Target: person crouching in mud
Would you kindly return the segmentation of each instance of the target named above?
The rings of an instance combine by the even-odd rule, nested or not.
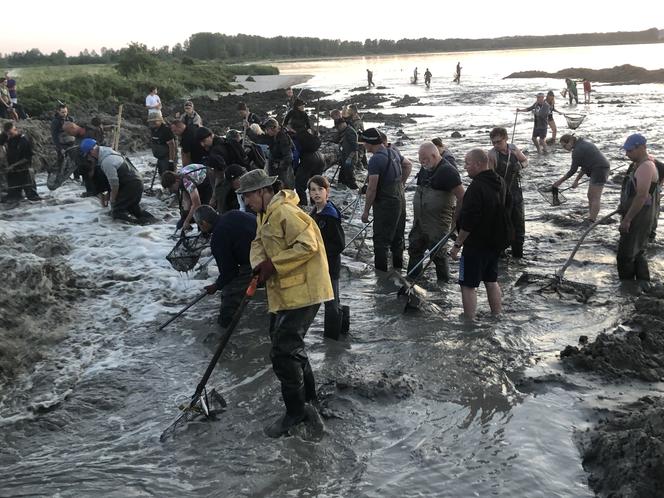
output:
[[[148,223],[155,219],[150,213],[142,209],[140,205],[143,191],[143,184],[139,173],[130,161],[125,157],[111,148],[98,145],[94,139],[87,138],[82,140],[79,149],[82,156],[91,158],[96,161],[96,168],[100,168],[108,181],[109,195],[102,194],[102,206],[106,208],[110,203],[112,218],[135,223]]]
[[[217,322],[223,328],[228,327],[243,297],[251,279],[251,269],[249,256],[251,245],[256,233],[256,218],[253,214],[249,214],[238,210],[232,210],[220,216],[210,205],[202,205],[194,212],[194,218],[201,232],[205,234],[211,234],[210,248],[219,270],[219,276],[215,282],[205,287],[206,292],[211,295],[221,290],[221,306]]]
[[[584,174],[590,177],[587,195],[589,203],[589,214],[588,221],[593,223],[596,219],[600,210],[601,197],[604,186],[608,178],[610,168],[610,164],[606,158],[593,143],[583,138],[578,138],[570,134],[565,134],[560,139],[560,143],[566,151],[571,151],[572,155],[572,164],[568,172],[553,184],[552,188],[554,192],[559,188],[561,184],[575,174],[580,167],[582,171],[578,174],[571,187],[574,188],[578,186],[580,180]]]
[[[236,191],[242,194],[248,207],[258,214],[257,232],[251,248],[250,259],[255,274],[259,274],[259,283],[265,283],[271,320],[270,334],[272,346],[270,356],[275,374],[281,383],[282,396],[287,412],[264,430],[267,435],[275,438],[288,434],[291,428],[313,416],[311,406],[305,407],[305,403],[318,404],[314,377],[305,349],[304,338],[317,313],[321,303],[334,299],[324,244],[320,231],[313,219],[298,207],[299,197],[291,190],[279,190],[276,184],[277,176],[268,176],[263,169],[251,171],[240,177],[240,186]]]
[[[209,203],[212,196],[212,188],[210,183],[206,166],[201,164],[190,164],[180,169],[178,173],[167,171],[162,175],[161,179],[162,187],[167,190],[177,195],[180,213],[180,219],[175,227],[182,230],[181,235],[184,236],[191,227],[194,213],[199,206]]]

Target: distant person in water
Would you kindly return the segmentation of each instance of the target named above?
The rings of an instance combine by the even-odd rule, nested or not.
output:
[[[548,124],[551,130],[552,134],[550,141],[550,144],[555,144],[556,140],[557,132],[557,127],[554,118],[553,113],[555,112],[559,114],[563,114],[555,109],[555,96],[553,91],[549,90],[545,99],[546,103],[549,105],[549,113],[547,119]],[[548,139],[546,143],[549,143]]]
[[[455,76],[453,81],[457,83],[458,84],[460,83],[461,73],[462,65],[461,67],[460,62],[458,62],[456,66],[456,71]]]
[[[577,82],[569,78],[566,78],[565,81],[567,89],[567,93],[570,106],[573,100],[578,104],[578,99]]]
[[[536,148],[538,153],[547,152],[545,139],[547,134],[548,127],[549,105],[545,100],[544,93],[539,92],[536,97],[536,102],[527,108],[521,109],[517,108],[517,112],[532,112],[534,116],[534,126],[532,136],[532,140]]]
[[[581,171],[577,176],[570,188],[575,188],[584,174],[590,177],[590,180],[587,195],[589,203],[589,215],[588,220],[593,223],[596,219],[600,210],[600,203],[602,191],[608,177],[610,168],[609,162],[596,146],[589,141],[583,138],[578,138],[570,134],[565,134],[560,138],[560,143],[566,151],[572,151],[572,163],[568,172],[553,184],[554,192],[562,183],[575,174],[580,167]]]
[[[426,68],[426,70],[424,74],[424,79],[425,85],[428,89],[430,86],[431,82],[432,74],[429,69],[430,68]]]
[[[418,69],[416,66],[413,73],[413,77],[412,82],[413,84],[417,84],[418,80]]]
[[[591,84],[589,80],[584,78],[583,82],[584,96],[584,103],[586,104],[590,103]]]
[[[371,70],[367,69],[367,87],[369,88],[375,85],[373,81],[373,73]]]

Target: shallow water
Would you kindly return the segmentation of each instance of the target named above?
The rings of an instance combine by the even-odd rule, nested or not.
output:
[[[518,383],[521,374],[548,379],[561,372],[555,354],[566,345],[614,326],[630,311],[630,290],[619,286],[614,263],[618,223],[603,224],[591,233],[565,277],[597,286],[598,291],[588,304],[511,286],[523,271],[551,274],[561,266],[574,245],[586,209],[584,188],[567,191],[568,203],[553,209],[536,193],[535,186],[554,180],[567,170],[571,156],[558,148],[545,157],[532,153],[523,181],[527,214],[526,259],[500,268],[505,310],[501,319],[490,318],[483,290],[479,292],[480,320],[475,326],[462,322],[459,286],[422,282],[441,312],[402,312],[403,304],[396,296],[398,285],[388,278],[376,278],[363,251],[358,262],[353,249],[344,259],[341,299],[352,306],[351,338],[344,342],[323,341],[321,313],[307,336],[309,352],[327,413],[327,434],[319,444],[297,437],[273,441],[264,436],[261,428],[282,411],[278,385],[270,368],[265,297],[260,291],[226,349],[210,383],[223,393],[230,406],[217,422],[192,424],[174,439],[160,444],[159,435],[177,414],[177,405],[190,397],[215,348],[216,298],[207,298],[161,333],[156,327],[192,299],[211,278],[200,280],[174,273],[164,258],[172,246],[172,222],[137,228],[112,223],[93,200],[77,198],[81,187],[69,183],[41,205],[30,205],[25,211],[0,212],[4,231],[66,236],[73,249],[66,259],[75,272],[85,276],[96,286],[75,308],[80,319],[69,326],[69,334],[34,371],[3,389],[0,404],[0,496],[35,495],[82,496],[181,496],[195,493],[206,496],[592,496],[572,434],[592,424],[591,407],[611,405],[664,387],[635,383],[615,388],[587,376],[568,374],[554,382]],[[562,86],[551,80],[501,80],[497,77],[520,69],[555,69],[583,65],[591,49],[580,49],[578,59],[567,53],[565,63],[556,68],[547,51],[466,54],[461,59],[465,69],[461,86],[436,80],[459,55],[384,58],[385,67],[397,68],[386,82],[376,68],[376,82],[389,88],[379,91],[400,98],[405,92],[420,97],[425,105],[389,110],[432,115],[402,129],[413,140],[405,141],[401,152],[414,159],[421,139],[440,134],[459,160],[473,146],[488,147],[488,130],[495,125],[513,126],[513,108],[530,105],[534,92]],[[606,154],[613,167],[626,164],[618,148],[629,133],[642,130],[652,141],[651,150],[661,153],[663,85],[618,86],[598,86],[592,100],[625,102],[574,107],[589,115],[577,133],[590,137]],[[281,69],[318,74],[308,85],[343,97],[361,83],[366,61],[343,61],[344,71],[333,72],[331,62],[293,64]],[[428,63],[435,75],[432,89],[406,84],[415,60],[421,72]],[[515,143],[529,149],[530,117],[519,115]],[[603,214],[617,206],[619,185],[608,184],[603,199]],[[659,280],[663,273],[660,243],[651,246],[652,275]],[[144,204],[154,215],[170,212],[159,199],[147,197]],[[360,77],[355,83],[344,77],[355,65]],[[146,155],[135,159],[150,179]],[[360,225],[358,213],[346,231],[351,236]],[[466,136],[458,140],[446,139],[454,129]],[[563,119],[558,117],[559,135],[566,131]],[[386,128],[391,140],[396,141],[395,129]],[[345,191],[334,195],[342,203]]]

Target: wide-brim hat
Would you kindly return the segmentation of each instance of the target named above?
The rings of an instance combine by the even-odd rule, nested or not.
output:
[[[239,178],[240,185],[236,192],[241,194],[258,190],[274,184],[278,177],[279,176],[270,176],[262,169],[256,169],[246,173]]]

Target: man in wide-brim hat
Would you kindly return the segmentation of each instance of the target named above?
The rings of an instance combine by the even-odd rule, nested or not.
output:
[[[286,413],[264,430],[269,437],[278,437],[289,434],[289,429],[315,415],[315,409],[304,403],[317,404],[315,381],[305,350],[304,338],[319,309],[321,303],[334,298],[323,240],[317,224],[311,217],[298,207],[299,197],[291,190],[279,190],[276,176],[268,176],[264,170],[258,169],[244,174],[239,180],[240,184],[237,193],[242,194],[245,204],[258,215],[256,237],[252,244],[250,256],[251,265],[260,282],[266,285],[269,311],[272,315],[270,335],[272,344],[270,356],[275,374],[280,381]]]

